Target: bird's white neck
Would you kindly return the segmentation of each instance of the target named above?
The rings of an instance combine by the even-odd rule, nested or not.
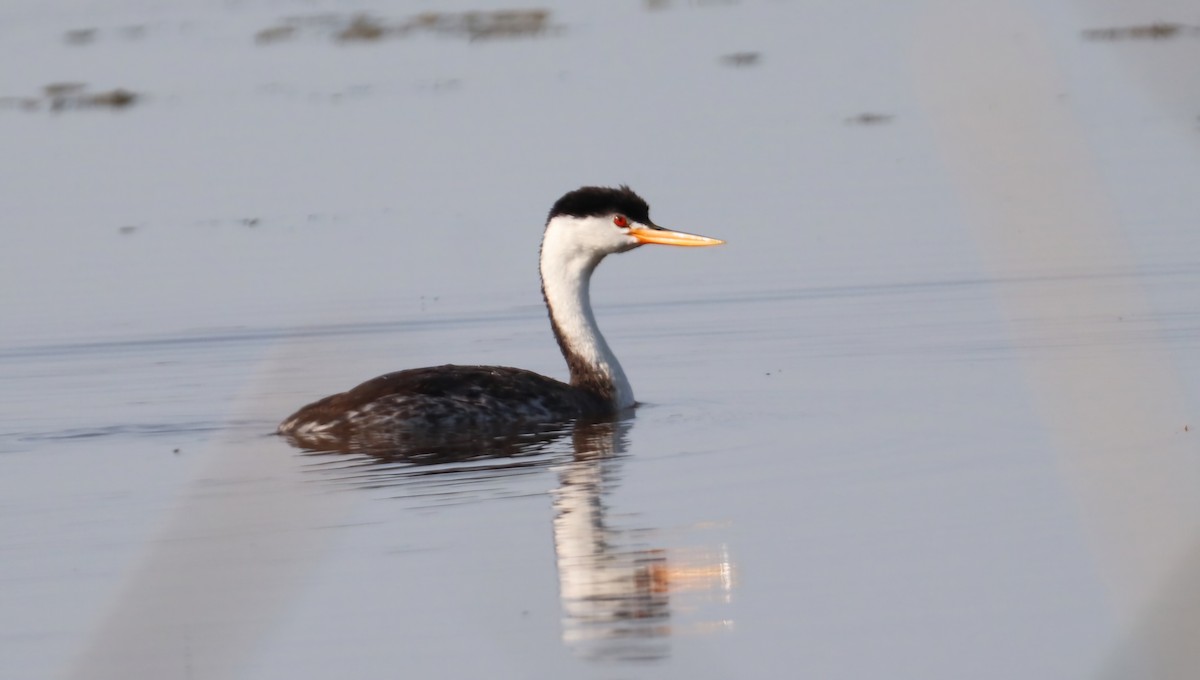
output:
[[[617,410],[634,406],[633,390],[620,364],[599,330],[591,308],[589,290],[591,274],[605,255],[580,238],[579,227],[570,223],[574,218],[557,217],[548,224],[542,245],[540,268],[543,292],[549,311],[554,332],[569,367],[573,386],[592,392],[611,402]]]

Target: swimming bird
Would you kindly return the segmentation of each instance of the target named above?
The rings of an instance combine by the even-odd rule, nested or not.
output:
[[[413,439],[493,431],[613,416],[635,405],[634,394],[623,369],[598,328],[590,303],[590,277],[603,257],[649,244],[681,246],[718,246],[722,240],[661,228],[650,220],[648,203],[627,186],[616,188],[586,186],[563,195],[550,209],[539,253],[542,291],[553,331],[570,372],[569,384],[521,368],[449,365],[403,370],[383,375],[305,406],[279,424],[278,432],[305,448],[321,448],[352,441],[389,442],[399,445]]]

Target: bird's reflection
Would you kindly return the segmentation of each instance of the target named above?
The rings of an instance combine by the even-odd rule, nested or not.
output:
[[[617,483],[620,458],[627,444],[628,422],[617,422],[578,427],[573,433],[574,458],[557,467],[559,486],[552,492],[555,515],[553,526],[563,612],[563,641],[587,658],[652,659],[667,657],[670,610],[668,560],[665,550],[637,546],[630,533],[607,526],[605,495]]]
[[[333,451],[306,451],[316,457],[316,467],[341,482],[364,488],[403,488],[403,497],[439,503],[483,501],[512,493],[513,475],[555,473],[558,485],[550,491],[554,508],[553,531],[562,610],[562,642],[583,658],[600,661],[650,661],[669,657],[671,637],[684,633],[706,633],[731,627],[728,617],[713,615],[730,601],[734,583],[732,563],[724,546],[687,550],[652,545],[653,539],[666,533],[650,527],[619,527],[609,517],[609,501],[619,483],[632,420],[582,422],[530,432],[502,433],[469,441],[444,440],[398,449],[393,441],[369,442],[360,440],[341,444]]]

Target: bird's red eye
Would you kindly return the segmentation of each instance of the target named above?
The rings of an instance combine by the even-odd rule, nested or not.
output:
[[[613,220],[614,224],[619,227],[624,228],[629,226],[629,221],[625,216],[621,215],[616,215]]]

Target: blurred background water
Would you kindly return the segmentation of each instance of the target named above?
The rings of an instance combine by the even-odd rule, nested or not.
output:
[[[0,11],[0,191],[6,210],[0,276],[0,673],[11,678],[610,677],[1196,678],[1200,664],[1188,633],[1196,629],[1200,301],[1200,18],[1190,2],[810,2],[799,0],[667,0],[526,8],[491,2],[14,0]],[[644,402],[633,418],[595,429],[551,433],[510,456],[445,465],[295,451],[268,433],[298,405],[390,370],[451,362],[510,365],[565,376],[539,297],[535,257],[546,211],[558,195],[584,184],[630,184],[650,201],[657,223],[728,239],[728,246],[696,252],[644,249],[603,263],[592,291],[600,323]]]

